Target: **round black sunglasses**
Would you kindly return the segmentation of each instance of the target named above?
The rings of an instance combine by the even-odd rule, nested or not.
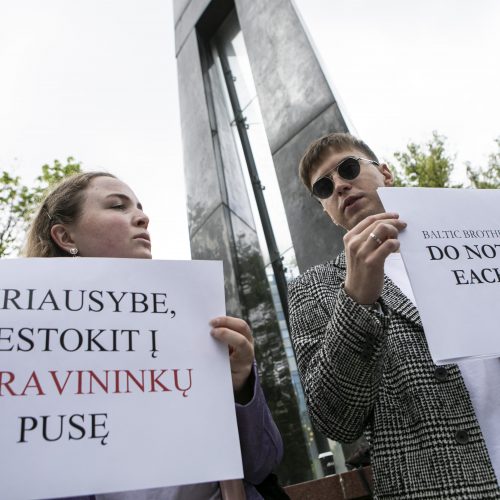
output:
[[[320,199],[327,199],[333,194],[335,187],[332,177],[335,172],[342,178],[346,180],[353,180],[360,174],[360,160],[366,161],[374,165],[379,166],[378,162],[364,158],[358,157],[347,157],[315,182],[312,187],[312,195]]]

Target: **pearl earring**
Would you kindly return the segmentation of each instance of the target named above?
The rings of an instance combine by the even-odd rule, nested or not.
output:
[[[70,253],[73,257],[76,257],[78,253],[78,249],[75,247],[72,248],[71,247],[69,251]]]

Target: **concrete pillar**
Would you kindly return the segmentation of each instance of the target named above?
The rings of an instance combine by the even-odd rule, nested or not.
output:
[[[206,0],[175,0],[174,5],[176,46],[189,227],[192,259],[223,259],[226,294],[226,305],[228,314],[242,317],[251,323],[255,341],[256,355],[262,385],[275,420],[285,441],[286,455],[278,473],[284,485],[311,479],[312,475],[297,405],[270,290],[248,197],[222,91],[224,84],[211,61],[211,56],[204,38],[211,24],[218,25],[213,17],[221,14],[220,6],[233,7],[225,1],[211,3]],[[207,18],[207,9],[214,8],[214,15]]]
[[[268,139],[284,204],[299,269],[303,271],[314,265],[334,258],[342,249],[342,233],[318,207],[317,202],[309,196],[298,177],[298,163],[307,146],[315,139],[330,132],[348,132],[347,127],[306,33],[290,0],[235,0],[237,12],[249,57]]]

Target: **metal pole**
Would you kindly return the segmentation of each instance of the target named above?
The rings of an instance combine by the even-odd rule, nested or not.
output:
[[[247,131],[246,119],[243,115],[240,105],[232,73],[226,56],[222,47],[218,43],[218,50],[231,104],[235,117],[235,121],[249,173],[268,249],[278,291],[288,330],[289,328],[289,322],[287,292],[287,285],[283,263],[283,259],[279,252],[273,231],[263,192],[264,188],[260,182]]]
[[[287,292],[287,284],[282,259],[278,250],[264,196],[262,191],[264,189],[259,178],[247,131],[246,119],[243,115],[240,105],[232,73],[226,55],[222,46],[217,42],[217,47],[231,104],[235,117],[235,121],[249,173],[268,249],[279,295],[288,330],[290,332]],[[327,439],[311,423],[316,445],[319,451],[331,451]],[[292,347],[295,356],[295,350],[292,342]]]

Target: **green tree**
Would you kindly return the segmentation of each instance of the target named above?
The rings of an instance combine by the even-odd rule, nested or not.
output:
[[[21,236],[24,232],[27,218],[33,204],[33,192],[26,186],[21,184],[21,177],[11,175],[7,172],[3,170],[0,180],[0,257],[9,255],[13,253],[18,249]]]
[[[405,151],[393,153],[398,163],[393,166],[394,186],[421,187],[463,187],[463,184],[453,184],[449,178],[455,166],[455,156],[448,155],[445,148],[446,137],[434,131],[430,140],[422,146],[412,142],[408,145]],[[498,150],[494,153],[490,154],[487,169],[473,168],[469,162],[466,163],[466,172],[469,186],[476,188],[500,188],[500,138],[496,138],[496,142]]]
[[[476,188],[500,189],[500,136],[495,141],[497,145],[497,151],[489,155],[488,162],[488,167],[484,170],[480,168],[474,169],[470,163],[466,163],[467,172],[467,176],[472,186]]]
[[[450,179],[451,172],[453,171],[455,158],[447,154],[445,148],[446,137],[439,134],[434,130],[431,139],[426,143],[423,146],[412,142],[408,144],[406,151],[400,152],[395,152],[394,155],[398,163],[393,169],[395,186],[420,187],[463,187],[460,185],[452,185]]]
[[[46,191],[55,183],[67,176],[81,171],[81,165],[70,156],[64,164],[56,160],[51,164],[42,165],[41,173],[36,179],[33,186],[24,185],[20,177],[11,175],[7,170],[0,173],[0,257],[14,255],[19,252],[30,217],[36,207]]]

